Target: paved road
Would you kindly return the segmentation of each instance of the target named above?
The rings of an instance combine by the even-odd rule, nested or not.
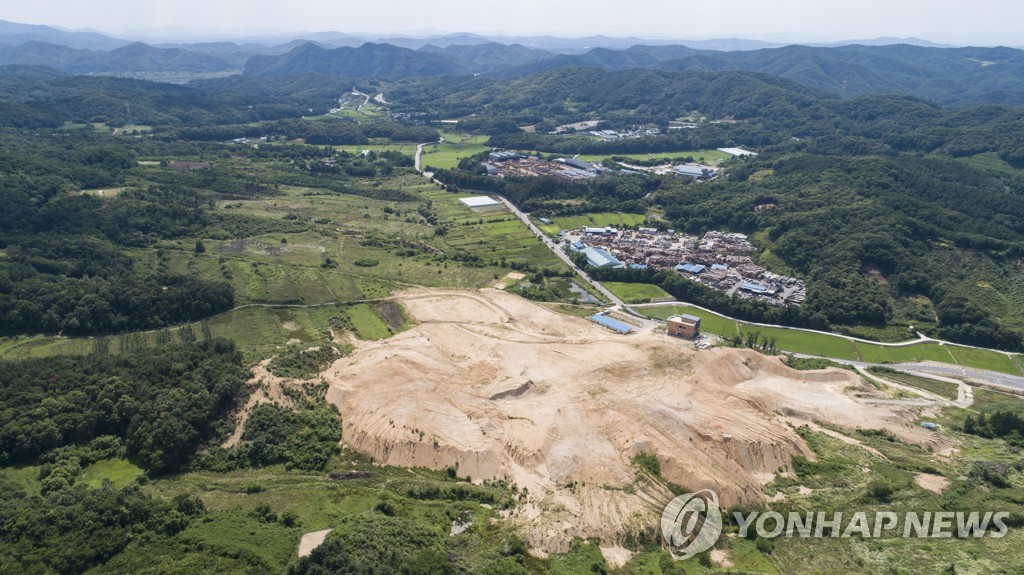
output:
[[[879,364],[830,358],[825,358],[836,363],[853,366],[862,369],[874,366],[889,368],[900,372],[927,378],[931,377],[940,381],[952,378],[958,380],[965,380],[969,383],[973,381],[1004,388],[1013,391],[1024,392],[1024,377],[1011,375],[998,372],[956,365],[948,365],[929,362],[917,362],[894,364]],[[793,354],[797,357],[808,358],[820,358],[820,356],[801,354]],[[961,390],[961,401],[966,401],[965,390]]]
[[[423,172],[421,165],[421,161],[424,146],[434,144],[435,142],[418,143],[414,159],[414,169],[433,181],[433,174],[429,172]],[[444,138],[440,138],[437,142],[439,144],[444,142]],[[439,184],[442,182],[436,182]]]
[[[585,271],[578,267],[566,253],[548,236],[535,226],[526,214],[521,211],[505,197],[498,195],[498,199],[516,215],[519,219],[525,223],[528,227],[550,250],[573,270],[605,297],[615,307],[625,310],[627,306],[624,302],[599,282],[591,278]]]
[[[365,97],[364,103],[357,106],[356,110],[361,112],[361,108],[367,105],[369,101],[370,97],[369,95],[361,92],[353,88],[353,94]]]
[[[1024,391],[1024,377],[954,365],[943,365],[921,362],[923,363],[890,364],[885,366],[902,372],[921,374],[931,374],[969,380],[975,380],[992,385],[1008,388],[1019,391]]]

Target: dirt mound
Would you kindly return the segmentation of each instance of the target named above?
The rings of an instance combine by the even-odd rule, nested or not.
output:
[[[398,299],[418,326],[384,341],[360,343],[352,355],[338,361],[324,375],[331,384],[327,398],[342,411],[344,443],[383,464],[441,469],[452,466],[475,480],[502,478],[530,491],[529,501],[512,518],[522,524],[529,544],[543,551],[563,551],[573,536],[599,536],[612,543],[625,531],[650,529],[670,495],[656,486],[638,482],[632,458],[641,453],[656,455],[665,479],[691,489],[714,488],[725,505],[761,502],[764,477],[790,469],[792,455],[814,455],[785,419],[821,420],[848,427],[884,427],[911,439],[917,439],[901,407],[860,404],[846,389],[869,395],[874,389],[852,373],[842,371],[798,372],[771,358],[746,350],[719,349],[696,352],[677,339],[648,332],[621,337],[582,319],[561,315],[496,289],[474,292],[411,292]]]

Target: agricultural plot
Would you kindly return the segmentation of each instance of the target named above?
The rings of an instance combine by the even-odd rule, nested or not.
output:
[[[474,289],[490,285],[496,277],[505,276],[510,265],[565,271],[565,266],[513,215],[504,209],[479,214],[459,202],[459,197],[413,175],[385,179],[381,183],[417,195],[423,202],[396,202],[332,193],[314,189],[285,187],[283,195],[253,200],[226,200],[217,205],[224,211],[274,219],[289,215],[293,220],[310,223],[309,230],[295,233],[269,233],[243,239],[225,240],[204,239],[205,252],[194,252],[196,237],[160,243],[154,248],[130,250],[138,270],[188,275],[229,282],[234,288],[236,305],[258,304],[272,307],[245,307],[208,319],[211,336],[233,339],[250,359],[265,356],[290,343],[317,343],[327,341],[331,319],[343,312],[331,304],[386,297],[394,290],[411,287],[444,287]],[[33,337],[0,341],[0,357],[11,358],[93,353],[95,338]],[[353,329],[360,338],[378,339],[390,333],[388,318],[356,306]],[[158,330],[133,334],[134,345],[157,346]],[[437,223],[430,226],[417,212],[428,203]],[[107,337],[109,353],[120,353],[120,337]],[[199,337],[201,325],[191,324],[192,333]],[[177,328],[171,328],[171,341],[178,341]],[[275,305],[316,306],[275,308]],[[437,228],[442,226],[447,232],[438,235]]]
[[[443,140],[447,143],[461,145],[486,145],[490,139],[490,136],[484,135],[476,135],[447,131],[441,131],[440,133]]]
[[[1010,356],[998,352],[951,345],[945,347],[958,364],[975,368],[992,370],[1015,375],[1021,375],[1022,371]]]
[[[847,360],[855,360],[859,359],[854,345],[851,341],[841,337],[820,334],[798,330],[771,327],[751,326],[741,323],[740,330],[743,334],[751,332],[759,333],[761,337],[775,340],[776,345],[779,349],[795,353],[800,353]]]
[[[642,214],[620,213],[595,213],[570,216],[557,216],[553,218],[553,225],[547,226],[541,226],[542,231],[549,233],[556,233],[561,230],[570,230],[585,227],[608,227],[639,226],[644,224],[646,216]]]
[[[423,194],[425,198],[431,200],[433,209],[441,220],[448,222],[447,233],[431,241],[442,248],[446,247],[475,255],[485,262],[492,265],[503,261],[529,264],[538,268],[565,269],[565,265],[521,222],[505,208],[479,213],[467,207],[457,200],[467,194],[452,194],[435,187],[430,191]]]
[[[329,120],[335,118],[342,118],[360,120],[380,120],[386,118],[379,108],[371,104],[367,104],[360,107],[345,107],[333,113],[308,119],[318,119]]]
[[[453,169],[457,166],[460,159],[490,150],[489,146],[477,144],[451,144],[445,143],[436,143],[425,146],[421,164],[426,169]]]
[[[387,323],[379,317],[373,308],[367,304],[357,304],[347,308],[345,312],[357,337],[366,340],[376,340],[383,339],[391,335],[391,331]]]
[[[667,298],[671,298],[670,295],[658,286],[649,284],[625,283],[621,282],[604,282],[604,286],[620,298],[627,303],[645,303],[654,299]]]
[[[874,363],[896,363],[918,361],[935,361],[947,363],[956,363],[944,346],[933,343],[928,343],[897,347],[882,346],[857,342],[856,347],[863,361]]]
[[[337,145],[332,147],[339,151],[345,151],[354,154],[359,154],[365,151],[396,151],[409,156],[414,156],[417,148],[417,143],[370,143],[372,144],[354,145]]]

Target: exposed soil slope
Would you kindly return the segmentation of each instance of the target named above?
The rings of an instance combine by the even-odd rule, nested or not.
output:
[[[513,518],[523,524],[529,544],[542,551],[563,550],[572,536],[598,536],[612,541],[626,530],[651,528],[668,493],[636,482],[637,470],[630,461],[639,452],[657,455],[664,479],[690,488],[715,488],[725,505],[764,501],[760,486],[777,473],[791,470],[791,455],[814,456],[792,427],[791,421],[822,421],[845,427],[886,427],[904,439],[922,443],[942,440],[910,424],[910,406],[868,405],[857,400],[877,393],[854,373],[837,370],[797,372],[775,359],[747,350],[719,349],[698,352],[683,341],[649,331],[628,336],[616,335],[583,319],[561,315],[497,289],[472,292],[410,292],[398,298],[417,326],[388,340],[360,343],[353,354],[338,361],[324,375],[331,384],[327,397],[342,412],[344,443],[385,465],[443,468],[455,465],[460,475],[479,480],[502,477],[529,491],[529,501]]]

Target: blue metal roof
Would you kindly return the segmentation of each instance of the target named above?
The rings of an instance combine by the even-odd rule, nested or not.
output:
[[[729,269],[727,265],[721,264],[714,264],[711,266],[712,270],[721,271],[726,271]]]
[[[594,267],[621,267],[622,263],[604,249],[592,247],[588,247],[582,251],[586,256],[590,265]]]
[[[706,269],[706,266],[699,264],[692,264],[686,263],[675,266],[675,271],[683,271],[691,273],[698,274],[702,272]]]
[[[632,327],[625,323],[601,314],[595,314],[588,319],[602,326],[623,334],[631,333]]]
[[[748,282],[741,285],[740,289],[757,293],[764,293],[768,291],[768,288],[762,285],[750,282]]]
[[[647,269],[649,268],[646,264],[642,264],[634,263],[629,265],[630,269],[642,270]]]

